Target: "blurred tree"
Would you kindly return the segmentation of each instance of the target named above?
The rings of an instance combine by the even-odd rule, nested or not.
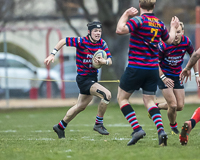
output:
[[[0,0],[0,25],[1,27],[5,26],[6,22],[10,20],[11,19],[12,19],[15,6],[15,4],[14,0]]]

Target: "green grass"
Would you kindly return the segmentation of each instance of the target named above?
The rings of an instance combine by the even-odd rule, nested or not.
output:
[[[133,105],[137,117],[139,122],[143,127],[147,134],[144,138],[139,141],[136,145],[131,146],[127,146],[127,143],[130,139],[132,130],[129,124],[124,117],[117,105],[109,105],[104,118],[104,123],[111,135],[103,136],[92,130],[97,112],[97,106],[90,106],[84,111],[79,114],[68,126],[66,130],[66,139],[58,139],[56,134],[52,131],[52,126],[61,120],[69,108],[30,109],[12,110],[0,110],[0,160],[64,160],[68,159],[85,160],[123,160],[127,159],[140,160],[155,160],[159,159],[166,160],[189,160],[195,160],[199,159],[200,139],[200,126],[198,123],[191,133],[189,138],[189,142],[187,146],[181,146],[177,135],[171,135],[166,111],[161,111],[165,130],[168,134],[168,146],[164,147],[158,146],[158,142],[156,128],[152,120],[148,118],[146,110],[143,105]],[[180,131],[184,121],[190,119],[190,118],[194,111],[199,105],[195,104],[193,105],[186,105],[183,111],[179,112],[177,117],[178,127]]]

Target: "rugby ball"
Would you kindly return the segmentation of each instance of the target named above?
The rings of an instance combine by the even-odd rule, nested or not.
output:
[[[101,57],[105,59],[107,59],[107,55],[105,51],[103,50],[98,50],[98,52],[97,50],[93,56],[92,60],[92,64],[93,68],[99,69],[99,67],[100,69],[102,65],[99,64],[94,61],[94,57],[95,58],[99,59],[97,58]]]

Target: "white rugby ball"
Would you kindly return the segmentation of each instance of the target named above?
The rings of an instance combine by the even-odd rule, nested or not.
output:
[[[103,50],[98,50],[98,52],[97,50],[93,56],[92,61],[93,68],[99,69],[99,67],[100,69],[102,65],[99,64],[94,61],[94,58],[98,58],[97,59],[100,57],[104,58],[106,60],[107,59],[107,55],[105,51]]]

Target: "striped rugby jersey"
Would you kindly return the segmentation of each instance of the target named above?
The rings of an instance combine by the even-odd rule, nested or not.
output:
[[[76,61],[77,71],[78,75],[84,75],[82,76],[89,75],[94,75],[98,73],[98,70],[92,67],[92,60],[93,56],[97,50],[98,51],[100,49],[104,50],[107,54],[107,58],[111,58],[111,54],[105,41],[101,38],[100,39],[98,42],[94,43],[93,43],[90,41],[88,36],[84,37],[66,37],[66,46],[71,46],[76,47]]]
[[[168,40],[169,36],[169,34],[163,22],[156,17],[155,17],[153,13],[145,13],[145,14],[131,18],[126,24],[128,26],[130,34],[129,55],[128,63],[129,61],[128,67],[136,68],[153,70],[154,69],[158,69],[158,51],[159,53],[158,44],[161,38],[164,41]]]
[[[162,70],[165,75],[177,76],[181,73],[182,69],[181,64],[182,66],[183,60],[183,58],[186,53],[186,52],[190,55],[194,52],[194,48],[191,41],[188,37],[183,35],[180,44],[176,45],[173,44],[169,45],[168,45],[163,42],[160,42],[159,45],[159,64]]]

